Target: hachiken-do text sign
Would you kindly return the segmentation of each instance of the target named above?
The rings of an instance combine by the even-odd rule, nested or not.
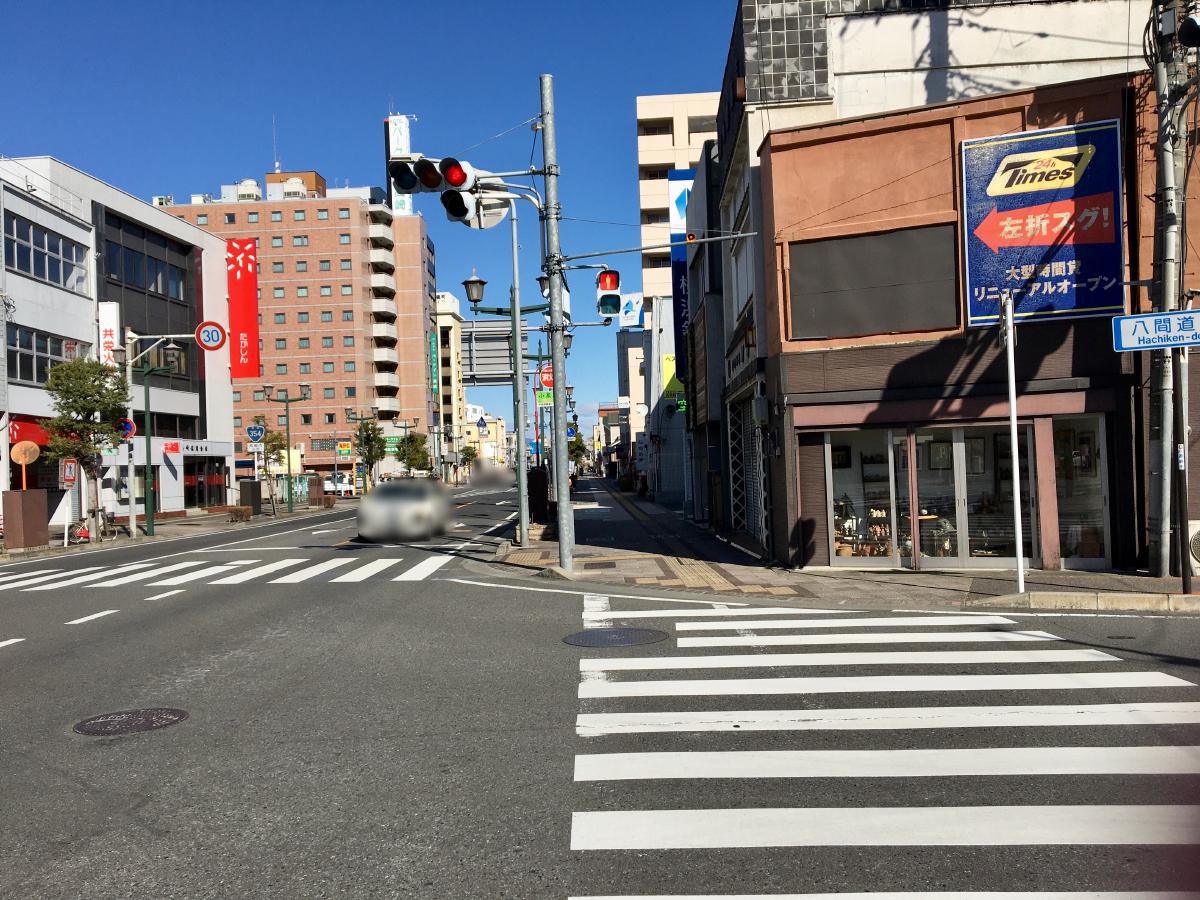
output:
[[[964,246],[969,326],[997,325],[1003,296],[1013,297],[1016,320],[1050,320],[1124,313],[1123,260],[1122,179],[1119,123],[1115,120],[963,141]]]

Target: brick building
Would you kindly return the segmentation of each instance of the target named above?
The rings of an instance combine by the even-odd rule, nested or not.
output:
[[[438,387],[431,375],[430,337],[435,334],[435,256],[422,216],[393,216],[382,189],[370,187],[330,189],[316,171],[266,174],[266,197],[255,180],[222,186],[219,200],[207,194],[192,195],[192,205],[169,210],[181,218],[226,238],[258,239],[261,381],[296,398],[303,382],[311,385],[312,401],[292,407],[292,445],[303,454],[304,469],[325,472],[333,469],[336,441],[350,438],[358,415],[369,416],[372,407],[388,438],[404,433],[394,422],[418,420],[417,430],[427,434],[438,426]],[[265,400],[261,384],[241,382],[234,385],[235,452],[241,457],[245,428],[261,415],[271,429],[284,430],[285,408]],[[380,466],[383,473],[397,467],[390,459]]]

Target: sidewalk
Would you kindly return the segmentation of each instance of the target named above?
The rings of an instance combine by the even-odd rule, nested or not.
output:
[[[1016,573],[1012,570],[985,570],[945,572],[833,568],[829,567],[795,570],[767,565],[668,510],[626,494],[619,494],[611,483],[595,478],[581,480],[574,505],[576,529],[575,571],[586,581],[634,586],[640,585],[711,592],[732,597],[753,594],[886,609],[897,607],[950,609],[1016,592]],[[1034,570],[1026,573],[1026,591],[1149,594],[1178,594],[1181,590],[1179,578],[1155,579],[1143,574]],[[528,548],[515,547],[493,563],[529,574],[558,563],[556,542],[535,542]]]

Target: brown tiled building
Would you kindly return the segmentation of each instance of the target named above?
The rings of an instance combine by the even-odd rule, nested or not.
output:
[[[330,189],[318,172],[267,173],[265,195],[254,179],[222,187],[220,199],[194,194],[190,207],[176,206],[168,211],[223,237],[258,240],[261,382],[234,382],[235,453],[244,459],[245,428],[261,415],[272,429],[284,430],[284,406],[265,401],[263,383],[297,398],[302,382],[311,385],[312,401],[292,405],[292,447],[304,450],[304,470],[332,471],[337,441],[351,438],[357,415],[368,416],[373,407],[387,437],[400,437],[405,419],[409,430],[431,435],[439,423],[438,389],[429,354],[435,329],[435,256],[422,216],[393,216],[383,189],[367,187]],[[389,459],[380,468],[386,472],[397,465]]]

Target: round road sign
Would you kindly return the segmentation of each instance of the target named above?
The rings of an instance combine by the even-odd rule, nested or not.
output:
[[[196,339],[201,348],[207,351],[214,351],[220,349],[226,342],[226,331],[219,323],[212,321],[204,321],[198,326],[195,332]]]
[[[552,365],[549,363],[544,363],[539,370],[539,380],[542,386],[547,390],[553,390],[553,380]]]
[[[126,438],[130,438],[136,434],[136,425],[130,418],[121,418],[116,424],[116,429],[119,434]]]

